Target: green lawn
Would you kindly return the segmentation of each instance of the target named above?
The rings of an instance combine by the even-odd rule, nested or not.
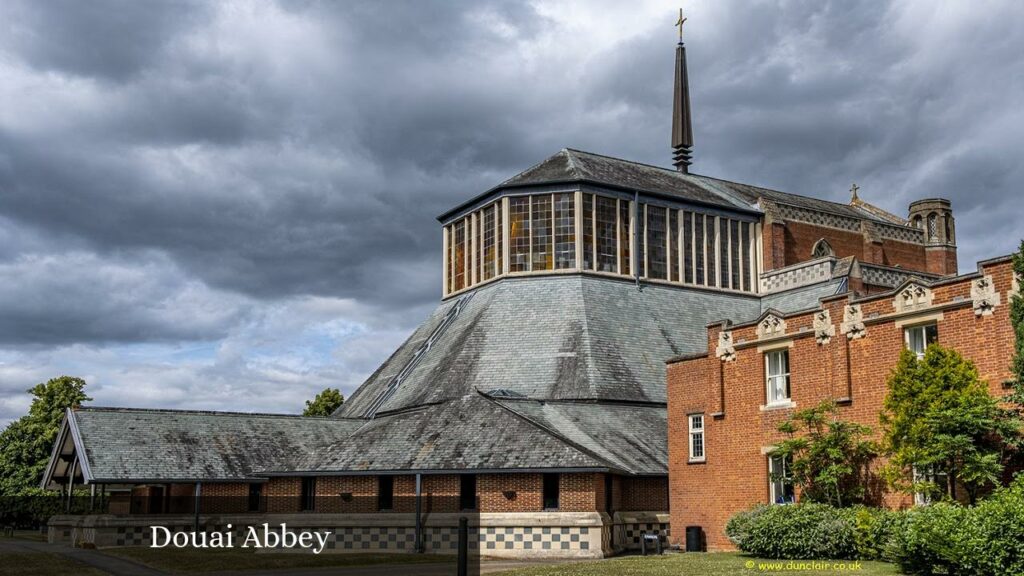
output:
[[[848,574],[871,576],[900,574],[894,565],[879,562],[817,561],[829,565],[816,567],[810,566],[810,561],[785,561],[757,559],[735,553],[720,553],[698,554],[689,553],[642,557],[632,556],[599,561],[526,568],[498,573],[504,576],[722,576],[740,574],[799,574],[809,576]]]
[[[390,554],[328,553],[318,555],[307,553],[258,553],[254,550],[236,548],[230,549],[161,548],[155,549],[145,547],[103,548],[103,553],[139,562],[159,570],[176,573],[197,573],[223,571],[229,569],[233,571],[330,567],[363,566],[381,564],[413,564],[455,562],[454,556],[447,556],[394,553]]]
[[[105,576],[106,573],[72,560],[53,554],[25,550],[27,551],[4,551],[0,556],[0,576],[50,576],[56,574],[62,574],[80,576]]]

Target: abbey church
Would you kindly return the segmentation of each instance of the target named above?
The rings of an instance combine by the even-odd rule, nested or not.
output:
[[[107,546],[147,544],[150,525],[187,526],[281,521],[332,530],[326,551],[454,552],[458,517],[470,516],[472,547],[485,556],[601,557],[638,546],[643,533],[678,544],[687,525],[701,527],[709,548],[725,548],[724,519],[745,505],[787,498],[786,486],[772,486],[770,448],[772,422],[798,406],[833,397],[847,410],[868,412],[878,400],[879,373],[848,377],[882,345],[901,349],[903,338],[892,331],[938,323],[937,331],[914,332],[913,346],[986,332],[991,335],[993,387],[1009,366],[1007,302],[1017,288],[1005,258],[983,263],[978,272],[959,277],[953,208],[948,200],[923,197],[896,215],[864,201],[854,185],[845,204],[814,197],[846,183],[826,182],[802,195],[701,175],[691,170],[694,144],[685,48],[681,41],[675,51],[675,84],[668,168],[566,148],[438,216],[442,272],[439,306],[329,419],[270,414],[89,407],[69,410],[41,485],[49,490],[90,489],[100,503],[91,513],[57,516],[50,523],[50,539]],[[911,303],[892,308],[908,292]],[[813,378],[799,371],[814,365]]]

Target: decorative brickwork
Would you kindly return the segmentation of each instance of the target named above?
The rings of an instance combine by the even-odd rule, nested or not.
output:
[[[878,418],[887,389],[887,379],[904,346],[904,325],[927,321],[937,323],[938,343],[955,349],[974,362],[993,395],[1004,395],[1002,383],[1011,377],[1009,366],[1015,345],[1007,306],[997,306],[978,316],[971,295],[978,280],[989,279],[996,294],[1012,290],[1011,264],[1007,258],[983,263],[981,274],[943,281],[926,288],[930,296],[915,292],[907,306],[894,310],[895,293],[866,297],[850,304],[844,295],[824,299],[820,310],[786,316],[792,343],[789,349],[791,400],[799,407],[812,407],[827,399],[840,400],[840,418],[869,426],[880,436]],[[703,526],[711,550],[733,548],[724,534],[725,523],[737,512],[768,500],[768,464],[766,454],[783,436],[776,429],[795,409],[761,410],[765,403],[764,360],[756,345],[757,323],[733,325],[730,330],[737,342],[732,363],[722,363],[713,358],[683,358],[668,365],[669,465],[672,524],[677,527],[671,541],[681,544],[685,526]],[[686,413],[703,412],[710,415],[720,410],[719,416],[705,418],[705,463],[691,464],[688,460],[688,433]],[[801,330],[815,325],[823,311],[832,316],[844,315],[840,331],[848,336],[819,343],[818,330]],[[876,478],[868,484],[870,500],[892,507],[907,507],[913,502],[905,495],[885,492],[883,483]],[[708,328],[709,345],[716,341],[718,326]]]

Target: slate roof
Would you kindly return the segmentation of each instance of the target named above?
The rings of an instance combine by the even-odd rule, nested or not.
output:
[[[632,282],[581,275],[560,276],[510,278],[470,291],[463,309],[442,334],[436,335],[428,351],[420,353],[416,365],[377,412],[387,412],[461,397],[476,391],[502,390],[532,399],[665,402],[665,359],[706,349],[706,323],[728,317],[757,315],[760,310],[759,297],[646,284],[641,291]],[[336,415],[361,418],[413,358],[459,299],[444,301],[396,352],[346,402]]]
[[[367,421],[349,436],[332,443],[313,454],[302,455],[277,470],[285,474],[304,473],[391,471],[490,470],[539,469],[609,469],[612,463],[574,446],[517,416],[477,393],[417,409],[386,415]],[[663,475],[667,468],[663,461],[660,471]]]
[[[667,413],[665,407],[621,404],[585,404],[565,402],[553,402],[506,400],[498,400],[499,404],[549,431],[568,442],[608,462],[617,468],[639,475],[664,474],[667,469]]]
[[[503,182],[482,195],[443,214],[441,219],[454,214],[501,189],[575,182],[592,184],[671,197],[681,200],[730,209],[759,212],[758,202],[760,198],[804,208],[854,218],[870,220],[892,224],[892,219],[883,217],[879,213],[884,212],[862,201],[856,206],[690,173],[683,173],[673,169],[655,166],[573,149],[565,148],[535,165]]]
[[[773,309],[786,314],[803,311],[819,307],[820,299],[845,292],[847,288],[847,279],[840,277],[824,282],[809,285],[764,296],[761,301],[761,313]],[[754,319],[752,318],[733,318],[738,323]]]
[[[157,481],[213,479],[236,480],[258,478],[260,468],[287,461],[297,454],[313,454],[318,447],[335,439],[347,437],[361,422],[346,419],[302,417],[291,415],[88,407],[82,407],[72,412],[75,426],[84,446],[84,454],[90,477],[96,481],[113,481],[129,479]]]

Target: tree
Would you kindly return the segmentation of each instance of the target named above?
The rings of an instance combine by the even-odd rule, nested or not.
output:
[[[23,494],[38,486],[60,428],[66,409],[93,400],[84,393],[86,382],[79,378],[63,376],[39,384],[27,391],[34,396],[28,414],[9,424],[0,434],[0,494],[9,496]]]
[[[304,416],[329,416],[343,404],[344,400],[343,396],[338,389],[330,388],[326,388],[321,392],[312,400],[307,400],[305,409],[303,413]]]
[[[1002,473],[1006,441],[1017,434],[1018,424],[1014,414],[1001,406],[998,399],[989,394],[988,385],[980,379],[976,367],[954,350],[932,344],[921,359],[906,349],[889,378],[888,392],[880,419],[885,427],[884,446],[891,459],[884,473],[891,487],[910,493],[924,494],[930,497],[944,495],[956,499],[956,481],[963,485],[972,504],[976,501],[979,490],[987,485],[997,483]]]
[[[834,402],[828,401],[817,406],[799,411],[777,427],[787,435],[787,439],[778,444],[773,454],[790,460],[788,479],[801,490],[801,499],[828,504],[839,507],[848,506],[863,501],[866,491],[868,466],[879,450],[876,443],[866,439],[871,433],[871,428],[856,423],[840,420],[838,408]]]
[[[1024,293],[1017,293],[1010,302],[1010,317],[1015,336],[1015,351],[1012,368],[1014,391],[1008,399],[1019,407],[1024,406]],[[1013,255],[1013,272],[1018,279],[1022,290],[1024,290],[1024,241],[1022,241],[1018,252]]]

